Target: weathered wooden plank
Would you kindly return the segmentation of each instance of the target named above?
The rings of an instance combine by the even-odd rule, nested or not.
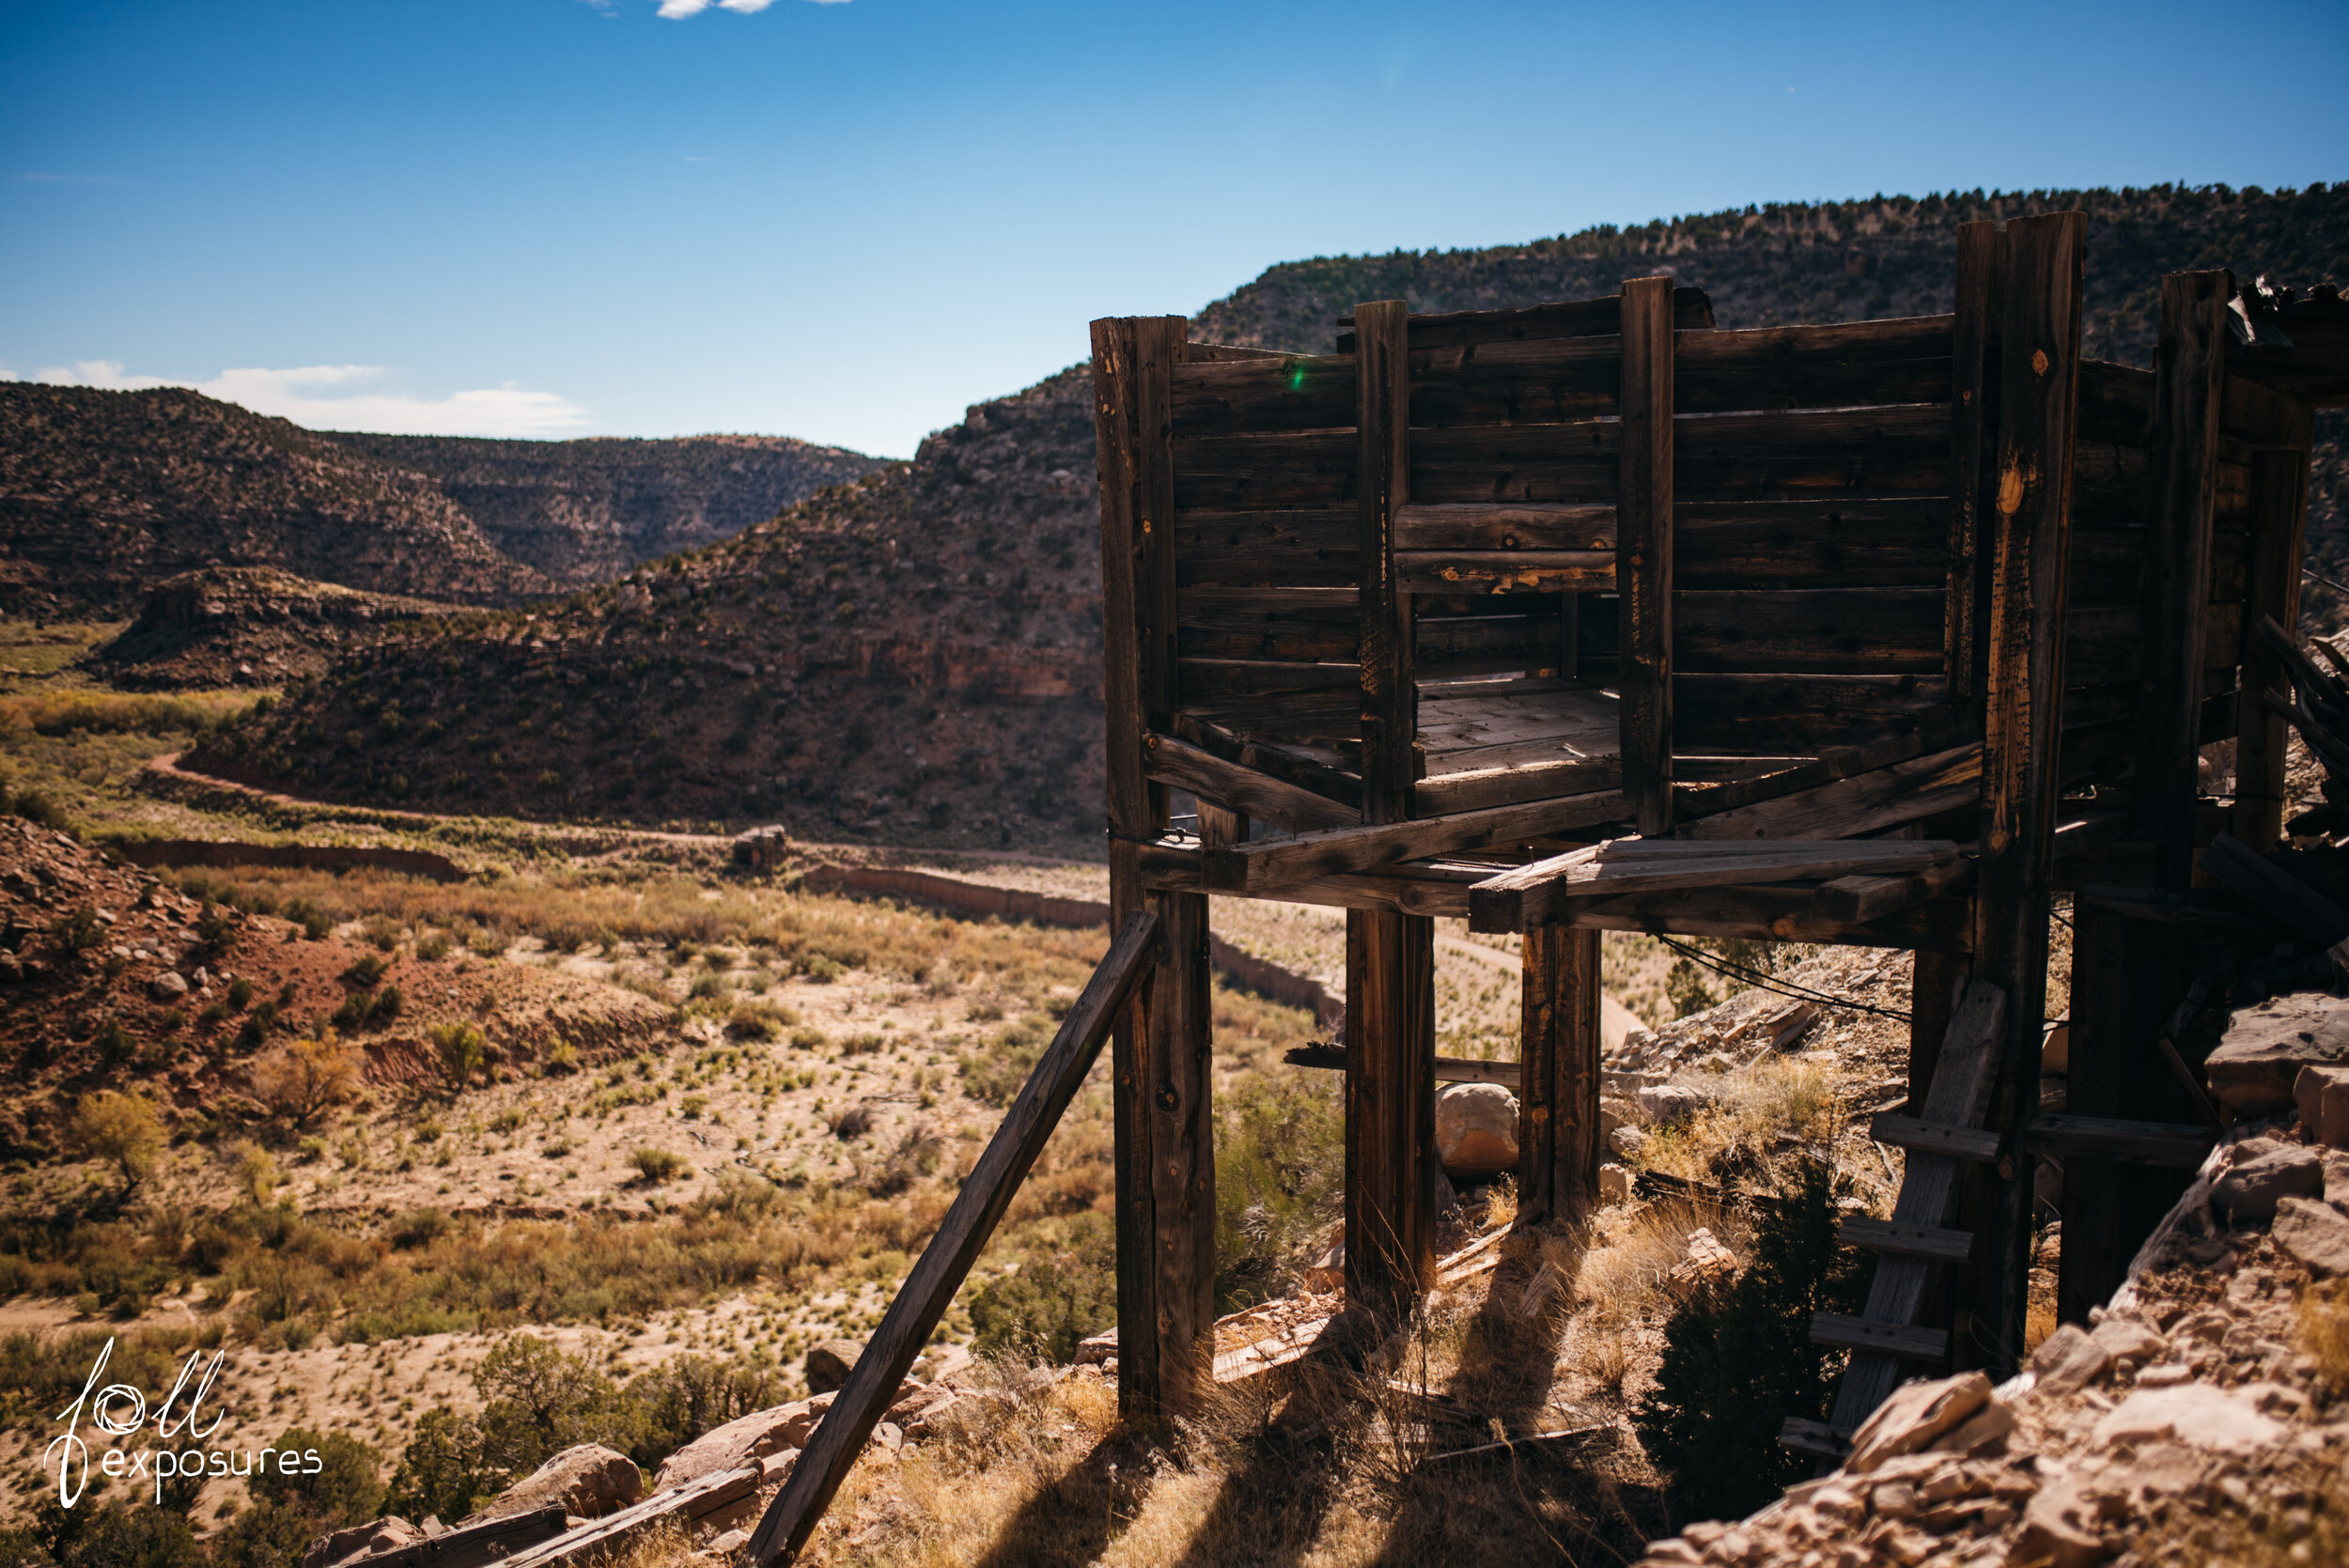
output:
[[[2261,449],[2295,451],[2304,444],[2299,435],[2304,407],[2289,395],[2238,375],[2228,375],[2224,382],[2220,413],[2221,434]]]
[[[1513,309],[1427,313],[1410,318],[1410,345],[1413,349],[1470,345],[1525,342],[1562,337],[1613,335],[1620,331],[1620,298],[1610,296],[1593,300],[1547,303]],[[1702,289],[1683,287],[1675,291],[1672,326],[1680,330],[1702,330],[1713,327],[1711,304]],[[1339,335],[1339,352],[1354,351],[1353,333]],[[1351,317],[1340,325],[1353,326]]]
[[[1962,1230],[1908,1224],[1861,1216],[1845,1217],[1839,1224],[1839,1237],[1843,1243],[1880,1253],[1947,1263],[1966,1263],[1971,1254],[1973,1235]]]
[[[1153,1269],[1159,1412],[1167,1416],[1198,1417],[1212,1386],[1216,1207],[1214,1190],[1212,1039],[1207,898],[1200,893],[1163,892],[1150,895],[1159,922],[1159,963],[1147,976],[1148,1061],[1138,1087],[1148,1135],[1152,1182],[1149,1245]],[[926,1321],[910,1351],[917,1354],[936,1322]]]
[[[1315,661],[1349,661],[1356,657],[1361,630],[1357,590],[1350,588],[1217,588],[1177,589],[1175,608],[1179,657]]]
[[[1560,627],[1557,614],[1498,613],[1490,615],[1430,616],[1423,606],[1415,622],[1415,665],[1422,681],[1458,662],[1506,658],[1541,665],[1544,675],[1556,677]]]
[[[1359,516],[1354,507],[1258,512],[1176,512],[1176,577],[1179,585],[1257,585],[1289,587],[1357,586]]]
[[[1910,872],[1955,857],[1955,846],[1945,841],[1875,840],[1750,843],[1737,842],[1703,846],[1703,853],[1653,853],[1648,840],[1589,846],[1496,874],[1470,891],[1470,928],[1480,932],[1520,931],[1568,917],[1579,902],[1684,888],[1722,887],[1893,871]],[[1674,843],[1658,846],[1683,851],[1700,846]]]
[[[1994,330],[1992,316],[2000,256],[1996,225],[1986,220],[1961,225],[1958,229],[1951,392],[1950,457],[1946,522],[1943,634],[1944,665],[1951,704],[1968,734],[1980,731],[1983,687],[1978,633],[1984,476],[1988,464],[1988,348]]]
[[[1283,351],[1244,346],[1194,341],[1185,345],[1185,362],[1201,364],[1273,360],[1283,360],[1296,357]]]
[[[1677,456],[1676,494],[1688,501],[1947,493],[1951,412],[1944,403],[1865,409],[1682,416],[1675,420]]]
[[[1107,955],[1088,982],[926,1247],[755,1531],[748,1548],[754,1561],[766,1562],[800,1551],[903,1381],[1093,1063],[1105,1038],[1152,969],[1161,942],[1158,918],[1144,911],[1123,922]],[[1130,1335],[1121,1321],[1121,1385],[1130,1365],[1141,1360],[1142,1324]]]
[[[1947,315],[1804,326],[1704,332],[1681,340],[1675,370],[1675,405],[1682,413],[1944,402],[1950,397],[1952,318]]]
[[[2299,626],[2312,436],[2312,410],[2297,404],[2288,447],[2263,453],[2253,470],[2252,540],[2246,588],[2246,620],[2253,627],[2263,615],[2288,629]],[[2288,722],[2258,701],[2246,701],[2240,706],[2234,833],[2252,850],[2263,852],[2280,844],[2288,795],[2287,769]],[[2246,635],[2240,644],[2241,687],[2249,694],[2284,688],[2283,661],[2261,638]]]
[[[1830,880],[1821,888],[1821,905],[1836,917],[1855,922],[1874,921],[1962,888],[1971,881],[1973,870],[1970,861],[1960,859],[1905,876],[1858,876]]]
[[[2217,457],[2232,276],[2225,271],[2172,273],[2163,279],[2156,394],[2155,507],[2145,557],[2140,701],[2137,722],[2132,811],[2136,832],[2154,845],[2156,886],[2181,892],[2189,884],[2194,847],[2192,815],[2199,790],[2197,737],[2208,611]],[[2223,644],[2230,665],[2240,643]]]
[[[2033,1118],[2024,1131],[2026,1144],[2054,1155],[2108,1158],[2125,1162],[2192,1169],[2201,1164],[2217,1140],[2216,1130],[2207,1126],[2073,1115],[2041,1115]]]
[[[1438,1082],[1468,1082],[1491,1083],[1517,1091],[1522,1082],[1523,1067],[1521,1063],[1436,1056],[1432,1074]],[[1344,1071],[1348,1063],[1344,1047],[1310,1046],[1291,1048],[1283,1053],[1283,1064],[1318,1069]]]
[[[569,1568],[572,1564],[604,1563],[655,1527],[669,1526],[690,1532],[696,1523],[754,1498],[762,1476],[758,1466],[753,1465],[706,1475],[681,1487],[671,1489],[526,1548],[488,1558],[501,1568]],[[442,1537],[416,1544],[427,1552],[417,1560],[440,1567],[444,1562],[464,1563],[472,1554],[439,1556],[429,1551],[447,1538]]]
[[[2199,862],[2208,875],[2238,896],[2250,910],[2267,917],[2307,945],[2324,952],[2349,936],[2349,910],[2251,850],[2227,831],[2217,834]]]
[[[1939,496],[1870,500],[1678,503],[1674,517],[1674,579],[1679,590],[1891,586],[1938,584],[1947,571],[1947,501]]]
[[[1652,837],[1671,831],[1674,808],[1672,765],[1674,745],[1674,518],[1677,424],[1673,410],[1674,338],[1671,324],[1672,284],[1668,278],[1626,280],[1623,295],[1621,462],[1618,492],[1621,733],[1624,788],[1641,833]]]
[[[1610,550],[1452,551],[1396,551],[1394,559],[1401,588],[1411,593],[1465,594],[1554,593],[1567,591],[1609,592],[1616,587],[1617,552]]]
[[[1781,1446],[1792,1452],[1840,1463],[1851,1453],[1852,1445],[1848,1437],[1837,1434],[1829,1423],[1795,1417],[1783,1418],[1778,1440]]]
[[[1864,745],[1924,732],[1946,709],[1946,682],[1938,675],[1859,675],[1682,674],[1673,682],[1675,744],[1683,753],[1753,755],[1815,754],[1824,748]]]
[[[2075,444],[2075,496],[2076,526],[2082,529],[2144,526],[2150,522],[2154,505],[2152,454],[2148,448],[2083,440]]]
[[[1937,586],[1909,588],[1820,588],[1789,590],[1674,591],[1672,614],[1673,668],[1684,673],[1812,673],[1829,674],[1941,673],[1943,662],[1942,631],[1943,588]]]
[[[1348,1301],[1388,1323],[1396,1323],[1411,1310],[1433,1265],[1434,1050],[1433,922],[1424,917],[1356,910],[1347,917],[1347,1069],[1346,1077],[1346,1281]],[[1374,320],[1365,320],[1365,337],[1378,330]]]
[[[1412,503],[1397,508],[1394,547],[1399,551],[1613,551],[1616,543],[1615,509],[1611,505],[1566,505],[1487,504],[1432,505]]]
[[[1166,725],[1176,706],[1176,592],[1174,552],[1174,458],[1169,434],[1169,379],[1185,348],[1189,322],[1178,317],[1145,318],[1135,322],[1133,386],[1135,400],[1134,485],[1138,518],[1134,574],[1135,632],[1140,663],[1140,691],[1145,718],[1153,726]]]
[[[1352,429],[1274,434],[1192,437],[1174,442],[1174,506],[1184,512],[1261,512],[1340,507],[1356,501],[1358,442]]]
[[[1887,1112],[1873,1116],[1869,1131],[1873,1141],[1916,1152],[1983,1163],[1995,1162],[2005,1141],[1998,1132],[1977,1127]]]
[[[1823,907],[1816,886],[1797,884],[1691,889],[1629,895],[1576,908],[1569,920],[1574,926],[1650,934],[1883,947],[1964,954],[1969,946],[1968,909],[1963,899],[1938,899],[1873,922],[1858,924],[1836,918]],[[1463,896],[1429,911],[1465,917],[1467,901]]]
[[[2074,532],[2071,559],[2067,574],[2067,606],[2074,613],[2090,608],[2123,608],[2141,613],[2147,534],[2143,529]]]
[[[533,1546],[568,1533],[567,1510],[560,1503],[548,1508],[490,1519],[475,1525],[459,1527],[390,1552],[375,1553],[365,1560],[373,1568],[487,1568]]]
[[[2066,626],[2064,603],[2078,377],[2085,218],[2074,212],[2010,220],[2002,235],[2007,256],[1999,311],[1999,383],[1996,503],[1983,519],[1990,564],[1983,807],[1975,911],[1975,976],[2005,992],[2009,1003],[2000,1097],[1991,1125],[2012,1133],[2036,1105],[2051,897],[2051,841],[2060,808],[2059,744]],[[1984,1309],[1983,1342],[1991,1365],[2003,1374],[2020,1363],[2027,1304],[2032,1172],[1999,1172],[1971,1286]]]
[[[1485,426],[1416,431],[1411,443],[1410,494],[1419,504],[1546,505],[1612,505],[1615,501],[1621,424],[1612,420],[1591,420],[1541,426]]]
[[[1612,334],[1479,345],[1412,346],[1410,420],[1415,428],[1517,424],[1550,424],[1611,415],[1616,411],[1619,340]]]
[[[1249,433],[1277,433],[1352,427],[1356,413],[1355,364],[1346,356],[1288,355],[1219,362],[1190,363],[1177,365],[1171,386],[1172,430],[1178,438]]]
[[[1980,743],[1969,743],[1735,810],[1721,812],[1689,822],[1678,831],[1681,838],[1702,840],[1807,839],[1870,833],[1972,802],[1981,788],[1983,751]]]
[[[1675,759],[1676,769],[1695,777],[1707,764],[1726,770],[1716,783],[1676,784],[1682,817],[1692,818],[1739,809],[1905,761],[1924,752],[1923,738],[1911,735],[1864,747],[1828,747],[1814,757],[1707,759],[1684,755]],[[1740,764],[1752,764],[1752,770],[1740,770]]]
[[[2155,374],[2142,368],[2092,360],[2082,362],[2079,393],[2079,434],[2082,441],[2150,449],[2155,440],[2156,385]]]
[[[1621,760],[1613,757],[1559,757],[1534,762],[1515,762],[1502,766],[1449,773],[1420,780],[1413,787],[1413,815],[1423,817],[1457,814],[1524,802],[1620,788]]]
[[[1813,1312],[1808,1335],[1813,1343],[1911,1360],[1937,1363],[1947,1359],[1950,1335],[1944,1330],[1823,1312]]]
[[[1600,1047],[1600,937],[1596,929],[1529,928],[1523,944],[1519,1148],[1517,1226],[1526,1227],[1554,1220],[1577,1221],[1593,1209],[1598,1199]]]
[[[1190,791],[1201,798],[1291,832],[1359,823],[1359,811],[1325,796],[1224,759],[1172,737],[1153,733],[1145,740],[1145,771],[1150,779]]]
[[[1326,662],[1221,660],[1182,658],[1178,663],[1180,703],[1186,709],[1230,699],[1289,693],[1342,691],[1359,685],[1359,666],[1351,660]]]
[[[1417,702],[1409,588],[1403,579],[1393,547],[1396,513],[1410,498],[1409,370],[1406,347],[1408,307],[1400,300],[1357,305],[1359,506],[1361,521],[1360,591],[1361,613],[1360,671],[1363,821],[1377,825],[1407,819],[1416,768]]]
[[[1207,852],[1204,863],[1206,885],[1212,892],[1249,893],[1341,873],[1368,870],[1393,862],[1521,842],[1621,818],[1626,805],[1619,792],[1605,791],[1582,796],[1492,808],[1448,816],[1330,830]]]

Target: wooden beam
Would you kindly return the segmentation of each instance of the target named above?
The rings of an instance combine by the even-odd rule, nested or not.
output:
[[[1910,1106],[1921,1107],[1927,1096],[1940,1048],[1969,971],[1969,956],[1920,949],[1913,956],[1907,1082]]]
[[[1611,592],[1617,584],[1617,558],[1615,551],[1421,551],[1397,552],[1394,558],[1399,585],[1408,592],[1450,595],[1486,595],[1573,591]]]
[[[1622,291],[1621,428],[1616,585],[1620,598],[1622,710],[1620,731],[1626,789],[1641,833],[1653,837],[1669,831],[1672,822],[1672,531],[1674,447],[1672,280],[1665,277],[1627,280]]]
[[[2312,410],[2295,403],[2289,449],[2260,452],[2253,461],[2250,516],[2252,537],[2241,658],[2234,831],[2254,853],[2279,846],[2288,797],[2287,768],[2288,722],[2257,698],[2259,693],[2284,687],[2284,664],[2255,630],[2263,615],[2296,636],[2300,613],[2312,438]]]
[[[1163,935],[1159,962],[1150,980],[1147,1002],[1148,1050],[1139,1102],[1151,1158],[1150,1245],[1159,1415],[1198,1416],[1212,1380],[1215,1226],[1208,899],[1195,893],[1154,893],[1149,896]]]
[[[1788,1417],[1783,1419],[1778,1441],[1780,1445],[1793,1452],[1839,1463],[1849,1455],[1852,1446],[1848,1436],[1837,1434],[1829,1424],[1802,1418]]]
[[[924,1347],[1097,1056],[1104,1040],[1151,970],[1161,940],[1158,919],[1144,912],[1126,921],[972,1170],[812,1436],[781,1492],[770,1506],[747,1547],[754,1563],[797,1556],[877,1424],[895,1399],[910,1363]],[[1140,1347],[1121,1328],[1121,1383],[1128,1357]]]
[[[2216,1130],[2200,1126],[2068,1115],[2044,1115],[2033,1118],[2025,1130],[2025,1143],[2055,1155],[2102,1157],[2131,1163],[2193,1169],[2201,1164],[2217,1141]]]
[[[1976,623],[1982,579],[1983,489],[1991,452],[1988,419],[1989,346],[1995,333],[1996,275],[2000,253],[1996,223],[1985,220],[1960,225],[1957,235],[1956,303],[1952,328],[1951,451],[1944,655],[1950,703],[1961,717],[1966,734],[1982,733],[1982,689]]]
[[[1956,845],[1946,841],[1892,840],[1734,842],[1702,845],[1670,841],[1630,840],[1586,846],[1495,875],[1470,891],[1470,929],[1481,932],[1522,931],[1569,916],[1576,901],[1688,888],[1739,886],[1861,873],[1909,872],[1956,858]],[[1657,849],[1707,853],[1657,853]]]
[[[1881,1112],[1871,1118],[1870,1134],[1872,1140],[1890,1146],[1977,1162],[1993,1162],[1998,1158],[2005,1141],[1998,1132],[1970,1126],[1932,1121],[1898,1113]]]
[[[1434,1075],[1433,921],[1423,917],[1350,910],[1347,919],[1347,1069],[1346,1079],[1346,1282],[1349,1303],[1392,1325],[1408,1314],[1433,1265]]]
[[[1553,1220],[1579,1221],[1596,1204],[1600,1151],[1598,1130],[1600,1070],[1600,937],[1596,929],[1528,929],[1523,946],[1520,1110],[1517,1225],[1528,1226]]]
[[[1821,889],[1821,907],[1835,917],[1858,923],[1876,920],[1963,888],[1975,875],[1972,861],[1960,857],[1907,874],[1849,876],[1828,882]]]
[[[2000,236],[2005,256],[1998,311],[1999,355],[1995,504],[1983,518],[1990,564],[1981,857],[1975,898],[1974,975],[2008,999],[2003,1072],[1989,1125],[2013,1134],[2036,1106],[2051,904],[2051,842],[2060,804],[2059,761],[2073,458],[2079,381],[2084,216],[2066,212],[2010,220]],[[2028,1297],[2032,1175],[2021,1167],[1999,1173],[1978,1262],[1968,1277],[1971,1306],[1993,1369],[2003,1374],[2020,1364]]]
[[[1151,728],[1165,730],[1179,706],[1174,515],[1174,463],[1172,432],[1171,372],[1184,357],[1188,324],[1183,317],[1141,318],[1134,322],[1133,394],[1135,401],[1133,462],[1136,520],[1134,582],[1139,682],[1146,722]]]
[[[1422,779],[1413,786],[1414,816],[1428,817],[1459,814],[1501,805],[1618,789],[1622,772],[1619,758],[1610,757],[1566,757],[1537,762],[1520,762]]]
[[[1433,1077],[1439,1082],[1490,1083],[1517,1092],[1523,1080],[1523,1063],[1517,1063],[1437,1056],[1434,1060]],[[1310,1046],[1291,1048],[1283,1053],[1283,1064],[1315,1069],[1343,1071],[1347,1066],[1346,1050],[1342,1047]]]
[[[1368,870],[1394,862],[1517,843],[1621,819],[1627,802],[1619,792],[1606,792],[1491,808],[1441,817],[1323,831],[1208,852],[1202,865],[1209,892],[1247,893],[1339,873]]]
[[[1713,783],[1675,783],[1676,813],[1683,819],[1700,818],[1768,801],[1916,757],[1928,750],[1924,737],[1911,733],[1868,746],[1827,748],[1814,758],[1761,759],[1781,761],[1781,766]],[[1676,775],[1689,775],[1694,758],[1675,758]]]
[[[1357,305],[1354,318],[1358,371],[1358,492],[1360,509],[1361,722],[1364,822],[1384,825],[1408,819],[1415,773],[1416,700],[1409,593],[1398,574],[1394,540],[1397,514],[1409,499],[1409,373],[1407,304],[1392,301]]]
[[[2214,879],[2238,896],[2250,911],[2270,919],[2306,945],[2323,952],[2349,936],[2349,914],[2340,905],[2246,846],[2228,832],[2217,833],[2201,858],[2201,868]]]
[[[1923,1259],[1931,1262],[1964,1263],[1969,1259],[1974,1238],[1967,1232],[1946,1228],[1913,1225],[1868,1217],[1847,1217],[1840,1222],[1839,1236],[1843,1243],[1884,1254]]]
[[[2190,885],[2194,845],[2193,810],[2198,794],[2199,732],[2221,407],[2233,278],[2225,270],[2168,274],[2162,281],[2156,374],[2155,442],[2155,489],[2144,554],[2139,660],[2140,675],[2132,802],[2136,836],[2154,843],[2156,887],[2181,893]]]
[[[1148,778],[1190,791],[1205,802],[1212,801],[1292,832],[1359,824],[1359,812],[1316,793],[1223,759],[1172,737],[1152,733],[1144,739],[1144,772]]]
[[[1562,505],[1459,503],[1428,505],[1406,504],[1396,510],[1395,549],[1407,551],[1607,551],[1610,558],[1616,544],[1616,508],[1610,504]]]
[[[455,1528],[393,1551],[373,1554],[365,1559],[370,1568],[490,1568],[532,1547],[568,1534],[568,1510],[559,1503],[550,1507],[491,1519],[478,1524]]]
[[[1943,1330],[1912,1325],[1883,1322],[1859,1316],[1821,1312],[1812,1314],[1808,1337],[1815,1343],[1906,1360],[1937,1363],[1948,1358],[1950,1336]]]
[[[1982,746],[1970,743],[1736,810],[1719,813],[1684,825],[1678,834],[1688,839],[1719,839],[1856,837],[1973,803],[1982,788]]]

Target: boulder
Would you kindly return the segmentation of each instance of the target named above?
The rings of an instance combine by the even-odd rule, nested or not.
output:
[[[1599,1193],[1602,1203],[1611,1204],[1628,1203],[1632,1195],[1632,1180],[1630,1172],[1623,1166],[1610,1162],[1601,1164],[1599,1171]]]
[[[854,1363],[864,1347],[860,1342],[834,1338],[821,1343],[806,1352],[803,1375],[812,1393],[833,1392],[844,1385]]]
[[[1435,1106],[1436,1141],[1442,1169],[1449,1174],[1463,1176],[1488,1176],[1514,1170],[1517,1162],[1518,1103],[1516,1095],[1499,1084],[1463,1083],[1447,1086],[1437,1094]]]
[[[1895,1456],[1920,1452],[1961,1425],[1990,1402],[1992,1386],[1985,1374],[1975,1371],[1938,1380],[1911,1382],[1896,1389],[1854,1434],[1852,1452],[1845,1467],[1847,1474],[1863,1476]]]
[[[2340,1148],[2349,1148],[2349,1067],[2303,1065],[2294,1082],[2294,1095],[2302,1123],[2318,1142]]]
[[[2032,1353],[2028,1365],[2034,1375],[2035,1387],[2059,1397],[2073,1394],[2103,1374],[2113,1358],[2109,1348],[2076,1324],[2062,1324]]]
[[[2279,1203],[2286,1198],[2321,1196],[2325,1183],[2323,1164],[2316,1151],[2301,1145],[2284,1145],[2245,1160],[2241,1157],[2213,1184],[2210,1202],[2235,1224],[2271,1220],[2276,1216]]]
[[[2325,1199],[2328,1203],[2349,1214],[2349,1150],[2325,1149],[2320,1155],[2325,1173]]]
[[[1708,1097],[1698,1090],[1684,1084],[1663,1084],[1639,1088],[1636,1094],[1637,1103],[1641,1113],[1657,1126],[1671,1126],[1688,1119],[1708,1103]]]
[[[2328,1204],[2296,1197],[2282,1199],[2276,1216],[2273,1234],[2277,1244],[2299,1259],[2320,1277],[2349,1274],[2349,1217]]]
[[[1616,1154],[1626,1159],[1636,1159],[1647,1140],[1647,1135],[1640,1128],[1626,1126],[1618,1127],[1608,1139],[1608,1145]]]
[[[2349,1001],[2318,993],[2300,993],[2269,999],[2253,1008],[2239,1011],[2204,1065],[2213,1095],[2246,1116],[2263,1115],[2293,1108],[2295,1079],[2303,1066],[2349,1065]]]
[[[637,1466],[628,1456],[593,1443],[574,1446],[554,1455],[525,1479],[504,1491],[473,1517],[481,1520],[510,1516],[561,1504],[569,1515],[590,1520],[631,1504],[644,1496],[644,1479]]]
[[[2067,1476],[2046,1487],[2031,1498],[2025,1511],[2023,1528],[2008,1560],[2016,1563],[2045,1564],[2049,1568],[2089,1568],[2108,1556],[2098,1526],[2098,1506],[2081,1478]]]
[[[2139,1389],[2097,1422],[2092,1436],[2097,1447],[2108,1448],[2124,1443],[2138,1447],[2167,1440],[2245,1457],[2271,1449],[2288,1435],[2284,1426],[2260,1412],[2252,1402],[2208,1384],[2191,1383],[2165,1389]]]
[[[673,1489],[710,1473],[741,1467],[787,1449],[801,1449],[832,1399],[830,1393],[819,1398],[793,1402],[744,1416],[703,1435],[672,1454],[661,1467],[652,1483],[655,1493]]]
[[[186,996],[189,990],[188,982],[175,971],[165,970],[150,981],[148,988],[150,996],[157,1001],[170,1001]]]
[[[394,1551],[425,1538],[423,1532],[401,1517],[389,1516],[335,1531],[314,1540],[303,1558],[302,1568],[331,1568],[345,1561]]]

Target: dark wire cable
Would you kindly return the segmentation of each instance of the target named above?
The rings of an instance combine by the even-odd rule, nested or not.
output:
[[[1875,1006],[1781,981],[1684,944],[1668,936],[1657,935],[1657,940],[1690,960],[1757,987],[1797,1000],[1812,1001],[1828,1006],[1874,1015],[1906,1022],[1913,1022],[1912,1014]]]

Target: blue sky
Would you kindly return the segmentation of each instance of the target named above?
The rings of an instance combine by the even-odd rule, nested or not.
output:
[[[781,432],[900,456],[973,400],[1006,393],[1081,358],[1093,316],[1191,311],[1278,261],[1320,254],[1490,244],[1745,203],[1961,188],[2219,181],[2279,187],[2349,177],[2349,9],[2337,5],[1612,5],[934,4],[920,0],[205,0],[201,3],[14,3],[0,16],[0,370],[112,385],[180,380],[315,426],[530,435]]]

